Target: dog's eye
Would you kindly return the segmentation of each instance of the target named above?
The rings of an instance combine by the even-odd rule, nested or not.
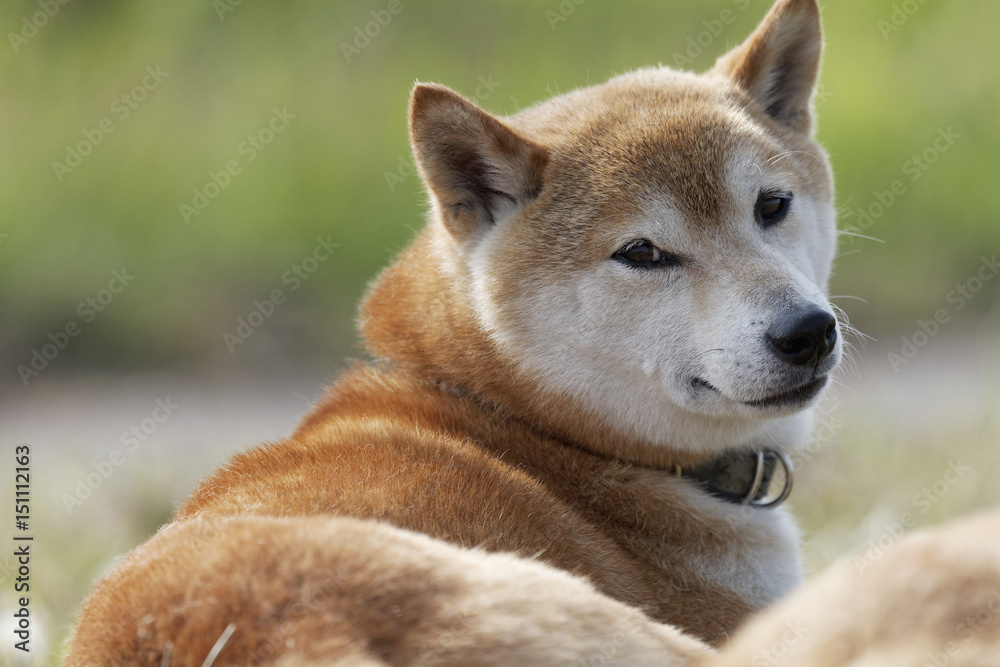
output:
[[[776,224],[786,217],[791,204],[792,196],[790,193],[777,192],[773,191],[761,191],[758,197],[755,208],[755,216],[757,221],[762,227],[766,228]]]
[[[616,253],[613,258],[633,267],[645,269],[661,268],[680,265],[680,260],[677,256],[662,250],[647,240],[637,240],[629,243]]]

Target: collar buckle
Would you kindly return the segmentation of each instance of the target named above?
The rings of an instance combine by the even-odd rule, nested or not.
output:
[[[689,468],[674,466],[674,474],[697,481],[709,494],[728,502],[763,509],[775,508],[785,501],[791,492],[794,479],[794,467],[788,455],[781,450],[764,449],[728,452],[716,458]]]

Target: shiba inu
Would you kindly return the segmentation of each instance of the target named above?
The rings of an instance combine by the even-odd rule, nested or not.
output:
[[[432,206],[427,226],[370,288],[361,308],[360,329],[376,361],[358,364],[341,378],[290,438],[242,453],[205,481],[169,524],[100,582],[82,607],[66,664],[492,665],[621,664],[691,664],[708,655],[751,613],[778,598],[800,580],[796,529],[781,503],[792,485],[787,452],[806,439],[810,411],[843,353],[836,317],[824,295],[835,250],[832,176],[826,155],[813,139],[811,102],[823,42],[816,0],[779,0],[754,33],[702,75],[655,67],[626,74],[500,119],[441,85],[418,84],[412,91],[409,120],[412,148]]]

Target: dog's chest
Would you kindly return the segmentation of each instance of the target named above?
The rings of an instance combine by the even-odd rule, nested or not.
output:
[[[720,500],[708,494],[694,483],[667,472],[648,469],[630,469],[616,465],[608,468],[593,481],[580,480],[578,502],[591,523],[600,522],[602,530],[644,562],[653,565],[673,587],[696,587],[734,594],[753,608],[760,608],[776,600],[801,581],[801,566],[798,551],[799,535],[791,516],[784,508],[760,509]]]
[[[666,567],[682,567],[710,586],[732,590],[753,607],[762,607],[774,601],[801,581],[798,531],[790,515],[784,508],[762,509],[718,499],[708,494],[694,483],[660,471],[651,471],[640,474],[635,482],[641,502],[648,503],[649,510],[643,513],[658,515],[662,520],[652,524],[641,538],[647,549],[647,556]]]

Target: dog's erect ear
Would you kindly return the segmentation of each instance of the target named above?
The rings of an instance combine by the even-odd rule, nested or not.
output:
[[[434,199],[447,228],[460,241],[512,214],[537,196],[542,187],[542,172],[549,156],[545,149],[520,136],[502,122],[448,88],[438,85],[418,84],[413,90],[409,112],[410,139],[419,171]]]
[[[822,35],[819,12],[816,0],[778,0],[752,35],[742,44],[719,58],[712,71],[727,77],[751,95],[771,117],[780,123],[797,131],[807,133],[811,131],[811,118],[810,103],[818,75],[822,46]]]

